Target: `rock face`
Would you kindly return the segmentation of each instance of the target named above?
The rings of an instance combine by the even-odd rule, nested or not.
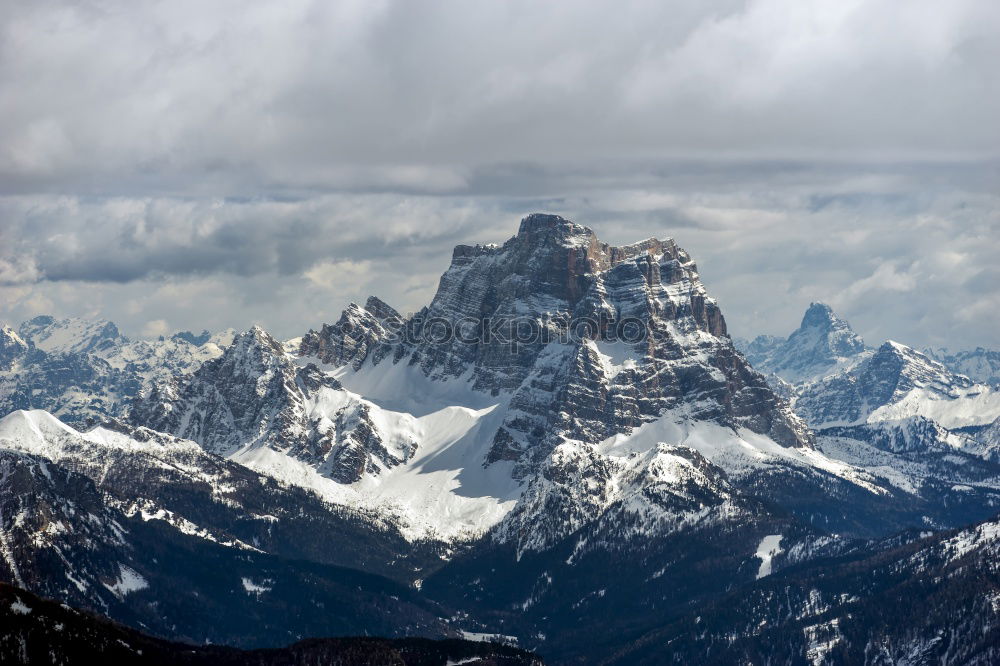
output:
[[[689,418],[745,428],[769,436],[784,446],[809,446],[811,434],[758,375],[734,352],[721,311],[705,291],[691,257],[671,240],[651,239],[619,248],[599,241],[593,231],[554,215],[534,214],[523,219],[517,235],[501,246],[458,246],[431,304],[406,323],[400,342],[381,342],[371,355],[372,364],[404,361],[417,366],[431,379],[459,378],[470,372],[473,390],[509,396],[509,414],[495,434],[487,462],[514,461],[516,478],[523,477],[566,438],[594,442],[628,431],[669,411],[686,410]]]
[[[23,340],[17,332],[6,325],[0,328],[0,371],[9,371],[17,360],[25,355],[30,349],[28,343]]]
[[[301,355],[315,357],[324,363],[337,366],[350,365],[356,368],[363,364],[372,348],[381,342],[387,341],[402,324],[402,319],[398,312],[373,295],[367,301],[363,308],[353,303],[348,306],[337,323],[330,325],[324,324],[319,332],[311,330],[302,338],[298,351]]]
[[[222,357],[208,362],[192,374],[155,389],[135,403],[131,413],[132,422],[198,442],[209,452],[229,456],[241,449],[271,448],[303,461],[337,482],[348,484],[409,459],[416,445],[406,433],[381,433],[372,420],[371,405],[342,391],[337,380],[320,372],[314,364],[298,368],[281,344],[257,326],[237,336]]]

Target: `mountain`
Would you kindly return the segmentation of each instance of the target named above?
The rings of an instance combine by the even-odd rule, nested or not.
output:
[[[877,483],[909,497],[901,503],[909,506],[900,522],[938,527],[952,527],[991,516],[997,505],[1000,482],[996,444],[990,441],[987,425],[1000,414],[1000,396],[988,386],[980,385],[902,343],[889,340],[873,351],[827,306],[814,303],[808,308],[800,327],[785,340],[761,337],[743,347],[748,359],[770,372],[769,380],[787,393],[794,409],[817,432],[817,448],[827,456],[878,479]]]
[[[821,303],[811,303],[804,315],[800,327],[785,339],[769,336],[759,336],[749,343],[742,344],[741,349],[755,369],[772,374],[791,384],[797,384],[821,378],[838,372],[857,363],[864,355],[866,347],[862,338],[855,333],[846,321],[838,317],[828,305]]]
[[[513,503],[512,497],[473,494],[468,477],[497,477],[474,466],[471,471],[430,462],[446,449],[465,457],[475,454],[466,450],[489,412],[451,405],[424,416],[388,410],[344,388],[336,378],[286,353],[281,344],[258,327],[237,336],[221,358],[205,363],[197,372],[155,389],[132,408],[131,421],[193,440],[206,449],[279,480],[307,488],[331,503],[373,510],[413,538],[453,538],[463,533],[481,531],[484,524]],[[463,473],[464,492],[452,493],[458,474]],[[506,496],[516,491],[517,484],[507,480]]]
[[[0,328],[0,415],[19,409],[43,409],[74,425],[84,425],[124,415],[132,399],[145,389],[197,368],[203,361],[219,356],[232,339],[232,332],[198,338],[179,335],[169,339],[149,340],[131,340],[122,335],[114,324],[105,320],[59,319],[49,316],[39,316],[22,324],[16,332],[10,327]]]
[[[623,635],[637,636],[654,625],[651,609],[669,612],[756,580],[766,559],[768,571],[853,547],[852,537],[881,536],[912,524],[946,526],[983,517],[997,497],[996,469],[977,457],[974,471],[947,473],[977,485],[969,494],[939,484],[937,468],[908,467],[910,487],[878,467],[840,461],[818,449],[812,432],[734,347],[718,307],[705,291],[691,257],[670,240],[652,239],[624,247],[604,245],[591,230],[556,216],[536,215],[523,219],[517,235],[502,245],[457,247],[431,304],[407,319],[376,298],[349,306],[337,322],[309,332],[291,350],[257,328],[240,334],[222,356],[142,398],[131,411],[132,423],[173,433],[268,476],[309,488],[331,502],[375,512],[412,539],[441,540],[448,560],[420,581],[421,590],[451,607],[462,608],[467,622],[481,630],[516,635],[530,648],[556,655],[611,654]],[[786,349],[810,352],[809,367],[833,374],[852,354],[873,355],[828,308],[816,306]]]
[[[142,384],[137,378],[111,366],[105,359],[87,352],[46,352],[36,347],[7,326],[0,330],[0,413],[42,407],[69,421],[81,424],[120,412],[127,396],[137,394]]]
[[[919,416],[932,419],[948,429],[985,425],[1000,416],[1000,393],[953,370],[933,358],[901,343],[889,339],[876,350],[867,348],[861,338],[825,304],[814,303],[809,306],[798,329],[785,340],[764,335],[749,343],[741,343],[741,349],[754,367],[769,374],[772,382],[788,395],[796,412],[813,428],[837,427]]]
[[[35,347],[49,353],[83,353],[87,352],[108,353],[127,343],[127,340],[113,323],[103,320],[92,321],[76,318],[58,320],[51,316],[41,315],[21,324],[18,330],[19,335],[26,340],[30,340]]]
[[[603,244],[591,230],[555,216],[535,215],[524,219],[517,235],[502,246],[459,246],[431,305],[406,321],[378,298],[348,308],[338,322],[303,336],[297,359],[260,328],[239,335],[221,357],[147,396],[132,409],[131,421],[186,438],[263,473],[311,487],[332,501],[385,510],[413,534],[448,538],[477,536],[497,524],[531,483],[540,465],[559,465],[558,448],[586,448],[607,440],[594,459],[612,465],[634,445],[613,441],[659,421],[653,432],[671,431],[678,443],[695,438],[700,426],[716,428],[723,443],[711,455],[738,461],[748,440],[756,456],[809,465],[799,450],[811,446],[811,434],[733,348],[717,305],[706,294],[691,258],[672,241],[650,240],[623,248]],[[439,341],[433,327],[465,326]],[[634,446],[649,448],[656,442],[641,441]]]
[[[969,378],[950,372],[942,365],[911,348],[893,341],[887,341],[873,354],[849,370],[822,379],[800,389],[794,408],[812,425],[819,428],[917,416],[929,417],[947,428],[987,424],[1000,415],[1000,394],[986,386],[974,384]]]
[[[84,663],[96,660],[118,664],[231,664],[269,666],[305,666],[318,663],[333,663],[344,666],[381,666],[385,664],[397,664],[401,666],[436,666],[442,664],[482,664],[486,666],[541,666],[541,660],[523,650],[494,643],[450,639],[437,641],[415,638],[396,639],[362,638],[310,639],[286,647],[246,651],[222,646],[197,646],[158,639],[84,612],[40,598],[24,590],[0,583],[0,623],[5,628],[0,636],[0,661],[6,664]]]
[[[792,567],[702,606],[665,618],[661,626],[629,644],[603,664],[730,664],[734,663],[891,664],[960,664],[985,666],[1000,661],[1000,566],[1000,523],[995,519],[966,529],[930,534],[915,533],[871,544],[865,549]]]
[[[272,555],[246,543],[218,542],[178,516],[128,515],[118,507],[119,501],[107,499],[91,479],[49,459],[0,447],[0,578],[34,593],[93,611],[153,634],[196,643],[209,642],[254,647],[283,645],[305,636],[372,634],[390,636],[419,635],[438,637],[457,636],[458,631],[449,627],[439,606],[420,596],[413,588],[362,571]],[[327,534],[338,534],[334,524]]]
[[[300,355],[319,359],[322,363],[340,367],[349,364],[356,368],[363,364],[371,350],[381,341],[387,340],[402,324],[402,317],[396,310],[376,297],[371,295],[363,308],[352,302],[334,325],[323,324],[320,331],[311,330],[301,338],[297,351]]]
[[[945,348],[925,349],[924,354],[943,365],[956,374],[960,374],[968,377],[977,383],[990,385],[995,388],[1000,387],[1000,350],[978,348],[970,350],[951,351]]]
[[[43,411],[13,412],[0,420],[0,448],[40,457],[89,478],[101,493],[104,504],[132,518],[162,522],[181,532],[236,549],[259,551],[286,558],[355,568],[409,583],[438,560],[436,550],[408,542],[401,533],[379,515],[327,502],[299,486],[280,484],[241,465],[202,450],[196,443],[144,428],[113,422],[81,433]],[[333,543],[324,535],[337,534]]]
[[[995,516],[1000,507],[1000,467],[993,442],[995,393],[894,341],[872,350],[828,306],[811,304],[799,329],[785,339],[759,338],[738,351],[690,256],[672,240],[653,238],[620,247],[602,242],[592,230],[552,214],[524,217],[515,236],[501,245],[458,245],[429,305],[406,317],[376,297],[349,306],[338,320],[283,343],[256,326],[196,358],[188,353],[140,372],[119,362],[129,344],[114,329],[43,321],[0,339],[0,354],[18,369],[32,356],[78,359],[139,384],[135,392],[90,393],[52,381],[51,396],[76,391],[101,419],[100,425],[72,427],[41,411],[15,412],[0,421],[0,450],[20,476],[3,509],[7,579],[29,590],[104,613],[123,623],[170,639],[224,641],[245,647],[287,644],[300,636],[376,632],[384,635],[503,636],[560,664],[656,659],[644,648],[705,610],[719,616],[719,631],[753,642],[743,625],[727,625],[720,599],[746,611],[747,622],[773,619],[756,593],[803,571],[819,586],[826,567],[836,567],[846,595],[884,590],[886,571],[873,568],[878,557],[920,541],[910,529],[937,532]],[[155,343],[200,348],[211,340],[190,334]],[[44,497],[37,524],[7,518],[30,513],[32,496]],[[786,587],[797,614],[810,592]],[[922,569],[901,572],[900,585],[918,582]],[[847,579],[874,570],[868,588]],[[931,640],[932,629],[921,625],[913,640]],[[76,494],[88,512],[70,512]],[[696,662],[696,645],[677,653]],[[941,595],[969,595],[964,586]]]

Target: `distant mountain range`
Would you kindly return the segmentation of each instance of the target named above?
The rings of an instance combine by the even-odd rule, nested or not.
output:
[[[277,647],[312,637],[357,635],[491,638],[532,650],[551,663],[903,663],[987,664],[995,660],[997,515],[1000,510],[1000,410],[995,351],[923,353],[891,340],[873,349],[824,304],[813,304],[789,338],[730,339],[722,312],[703,286],[693,259],[672,240],[650,239],[618,248],[601,242],[593,231],[557,216],[536,214],[523,219],[516,235],[502,245],[458,246],[430,305],[407,317],[375,297],[348,307],[338,321],[283,343],[261,329],[132,341],[110,323],[40,317],[0,332],[0,578],[20,589],[102,615],[161,639],[252,648]]]

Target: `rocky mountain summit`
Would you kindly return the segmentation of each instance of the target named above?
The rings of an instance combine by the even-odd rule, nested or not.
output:
[[[900,343],[888,340],[872,354],[850,369],[802,387],[795,403],[797,411],[816,427],[824,427],[921,415],[935,420],[949,428],[988,423],[1000,414],[1000,395],[983,385],[978,385],[965,376],[952,373],[941,364]]]
[[[786,393],[795,410],[817,433],[817,447],[829,457],[886,480],[889,485],[913,498],[909,500],[925,507],[924,521],[929,524],[950,525],[991,515],[983,507],[994,507],[1000,482],[996,443],[989,426],[1000,414],[1000,396],[990,386],[979,384],[908,346],[891,340],[872,350],[827,306],[813,303],[807,311],[801,326],[785,340],[761,337],[742,346],[749,360],[771,373],[768,379]],[[932,510],[930,506],[951,506],[950,518]]]
[[[857,335],[846,321],[837,316],[829,306],[823,303],[814,302],[810,304],[803,317],[800,327],[784,339],[773,336],[759,336],[750,342],[738,344],[754,368],[762,372],[774,375],[791,384],[797,384],[821,378],[857,363],[867,349],[861,337]]]
[[[517,235],[501,246],[458,246],[431,304],[405,323],[402,341],[383,341],[370,357],[373,367],[387,359],[416,366],[430,379],[455,379],[470,373],[471,390],[508,397],[508,415],[495,433],[487,462],[512,461],[519,479],[565,438],[596,442],[632,429],[669,411],[685,410],[689,418],[749,429],[790,447],[808,445],[810,435],[799,421],[734,351],[719,307],[707,294],[689,255],[671,240],[650,239],[618,248],[602,243],[591,230],[557,216],[536,214],[523,219]]]
[[[334,325],[324,324],[319,331],[310,330],[301,340],[297,351],[301,356],[314,357],[326,364],[337,366],[350,365],[357,369],[366,360],[370,351],[380,342],[388,340],[398,329],[403,322],[400,314],[375,296],[370,296],[364,307],[351,303]]]
[[[656,421],[718,427],[738,450],[741,432],[766,439],[792,459],[811,444],[811,433],[733,348],[717,305],[705,292],[692,259],[672,241],[652,239],[620,248],[602,243],[591,230],[553,215],[532,215],[523,220],[517,235],[502,246],[459,246],[431,304],[407,320],[378,298],[350,305],[337,322],[302,336],[297,358],[259,328],[239,335],[222,357],[205,363],[196,372],[150,391],[132,410],[131,422],[197,441],[206,449],[294,482],[306,483],[332,500],[369,505],[373,494],[396,508],[404,522],[427,512],[416,507],[443,495],[463,513],[480,510],[469,529],[491,528],[509,509],[543,464],[547,470],[574,457],[550,456],[560,447],[592,447],[625,437]],[[446,457],[462,459],[454,473],[438,469]],[[622,454],[593,449],[586,459],[611,458]]]
[[[753,366],[770,374],[770,380],[789,396],[796,412],[814,428],[834,427],[920,416],[934,420],[948,428],[985,425],[1000,415],[1000,395],[990,387],[952,370],[942,363],[904,344],[889,339],[877,349],[869,349],[856,333],[825,304],[812,303],[807,310],[800,327],[785,340],[763,335],[748,343],[740,342],[739,346]]]

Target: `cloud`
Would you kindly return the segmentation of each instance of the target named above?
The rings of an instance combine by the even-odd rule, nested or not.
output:
[[[850,306],[863,295],[873,291],[886,292],[906,292],[914,290],[917,284],[915,273],[919,270],[919,261],[900,272],[897,261],[882,261],[878,258],[874,258],[878,265],[872,274],[851,284],[847,289],[838,294],[834,302],[839,306]]]
[[[32,257],[28,256],[22,256],[12,255],[10,256],[0,256],[0,285],[11,286],[35,282],[42,278],[41,274],[34,262]]]
[[[373,278],[371,261],[358,262],[347,260],[345,261],[326,261],[318,263],[304,273],[305,277],[314,284],[329,290],[341,293],[354,293],[362,286],[370,282]]]
[[[167,335],[170,331],[170,327],[167,321],[163,319],[149,320],[142,329],[141,333],[144,337],[153,338]]]
[[[1000,150],[1000,92],[992,72],[999,57],[1000,6],[987,0],[917,1],[902,11],[890,0],[827,2],[823,0],[712,0],[708,2],[447,2],[292,2],[142,3],[110,0],[100,3],[7,3],[0,22],[0,176],[9,194],[72,189],[82,193],[241,194],[295,190],[465,192],[479,169],[509,163],[593,165],[615,160],[734,156],[756,159],[943,159],[957,156],[995,158]]]
[[[17,320],[41,311],[107,316],[135,333],[157,320],[196,330],[262,323],[288,337],[337,316],[340,307],[372,290],[402,310],[427,303],[456,243],[505,241],[524,213],[554,211],[593,227],[606,239],[619,244],[654,235],[673,236],[692,253],[736,334],[788,333],[810,300],[830,300],[873,342],[890,336],[913,344],[1000,345],[995,259],[1000,235],[1000,88],[993,70],[1000,59],[1000,4],[988,0],[914,1],[902,11],[891,1],[751,0],[502,3],[370,1],[75,2],[47,1],[0,4],[0,316]]]
[[[502,242],[515,232],[519,217],[535,210],[555,211],[594,228],[603,239],[620,245],[651,236],[671,236],[694,255],[710,293],[719,299],[734,335],[788,334],[811,300],[828,300],[873,344],[890,337],[915,345],[1000,346],[1000,296],[995,288],[995,257],[1000,255],[1000,195],[983,191],[975,177],[959,187],[948,166],[886,173],[881,167],[866,175],[862,167],[769,169],[763,164],[757,171],[711,169],[699,179],[689,169],[679,181],[669,174],[638,189],[621,189],[617,177],[550,199],[485,196],[466,197],[401,194],[333,194],[282,201],[267,199],[222,201],[44,196],[0,198],[5,219],[26,219],[11,243],[0,246],[0,257],[30,256],[42,279],[18,288],[26,291],[0,308],[0,315],[13,320],[29,316],[26,298],[46,299],[59,314],[98,310],[131,331],[141,331],[149,319],[164,319],[183,329],[244,328],[256,320],[286,338],[336,318],[349,300],[360,301],[373,292],[401,310],[415,311],[429,302],[456,243]]]

